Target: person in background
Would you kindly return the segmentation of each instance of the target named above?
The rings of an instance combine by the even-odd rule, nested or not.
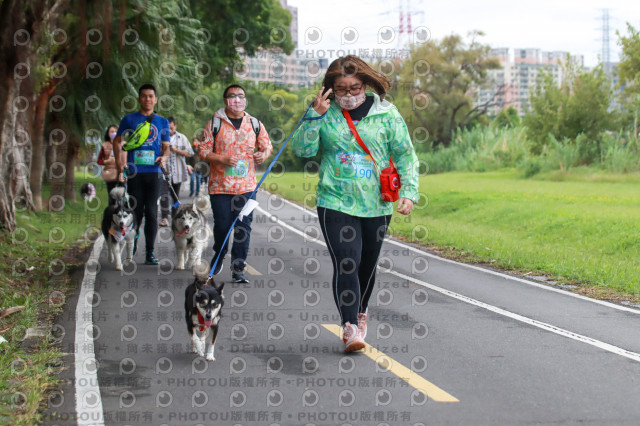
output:
[[[199,195],[202,175],[196,166],[199,159],[198,155],[198,150],[199,142],[198,138],[193,138],[193,142],[192,144],[194,155],[188,158],[187,159],[187,164],[191,166],[192,172],[190,175],[190,188],[189,197],[198,197]]]
[[[97,161],[98,164],[103,166],[102,174],[102,178],[105,183],[107,188],[108,200],[109,205],[115,204],[115,200],[112,199],[110,192],[118,183],[118,176],[116,168],[116,163],[113,151],[113,141],[117,135],[118,126],[114,125],[109,125],[106,130],[103,143],[98,156]],[[121,161],[126,162],[126,153],[121,150]]]
[[[161,195],[161,210],[162,218],[159,226],[169,226],[168,218],[172,209],[169,208],[169,195],[173,201],[172,206],[179,200],[176,198],[180,193],[182,183],[188,180],[190,175],[193,171],[192,167],[186,163],[186,159],[193,156],[194,153],[185,135],[177,131],[177,125],[174,117],[170,116],[168,119],[170,131],[170,151],[168,164],[166,169],[170,182],[164,181],[165,192]],[[169,183],[173,189],[173,192],[169,188]]]
[[[292,138],[293,152],[300,157],[313,157],[320,151],[322,156],[316,198],[319,223],[328,248],[334,271],[332,285],[335,303],[340,314],[346,353],[364,348],[367,329],[368,304],[375,282],[376,267],[385,234],[395,205],[382,199],[379,171],[389,166],[391,157],[398,170],[401,184],[397,210],[401,214],[409,214],[418,198],[418,162],[406,124],[395,106],[383,99],[391,85],[387,77],[376,71],[358,57],[350,55],[336,59],[330,64],[309,115],[320,119],[304,121]],[[359,144],[351,131],[343,110],[349,114],[360,136],[372,155],[373,160]]]

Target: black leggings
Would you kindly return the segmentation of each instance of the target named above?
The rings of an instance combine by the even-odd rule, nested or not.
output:
[[[114,189],[119,182],[115,181],[111,182],[105,182],[106,184],[108,196],[108,205],[110,206],[115,204],[115,200],[112,198],[110,193],[112,189]]]
[[[135,204],[134,209],[137,221],[137,232],[144,216],[145,222],[144,230],[145,236],[145,248],[147,253],[153,252],[158,227],[157,212],[158,207],[157,204],[161,186],[163,181],[160,173],[139,173],[129,179],[127,185],[128,189],[128,193],[132,198],[131,202]]]
[[[357,313],[365,313],[375,282],[376,266],[384,238],[391,216],[367,217],[352,216],[335,210],[317,207],[319,223],[324,236],[333,265],[334,271],[332,286],[335,302],[341,316],[341,323],[358,324]]]

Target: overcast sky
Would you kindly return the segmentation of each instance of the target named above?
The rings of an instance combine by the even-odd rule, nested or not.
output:
[[[475,29],[483,31],[485,35],[481,40],[492,47],[535,48],[552,51],[567,51],[575,55],[584,55],[585,65],[590,66],[597,64],[602,47],[602,8],[609,8],[610,45],[611,59],[615,63],[619,58],[616,30],[626,35],[626,22],[630,22],[636,29],[640,28],[640,0],[586,0],[580,1],[550,0],[525,1],[487,0],[481,1],[459,0],[442,1],[424,0],[409,0],[413,12],[411,23],[414,31],[427,28],[433,38],[439,39],[446,35],[453,33],[464,35]],[[397,48],[399,39],[399,0],[373,0],[361,1],[339,0],[288,0],[289,5],[298,7],[299,37],[298,49],[321,49],[326,52],[331,49],[386,48]],[[422,37],[427,31],[415,32],[414,37]],[[402,0],[403,8],[406,12],[408,0]]]

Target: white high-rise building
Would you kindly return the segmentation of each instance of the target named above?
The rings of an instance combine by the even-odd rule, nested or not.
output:
[[[568,52],[557,51],[549,52],[533,48],[523,49],[497,48],[491,50],[489,56],[499,59],[501,67],[488,72],[490,84],[485,88],[476,91],[476,105],[487,103],[492,103],[488,110],[488,115],[496,115],[501,110],[513,106],[523,116],[529,108],[530,91],[534,88],[542,71],[550,72],[555,82],[560,85],[565,77],[562,63],[567,61]],[[581,54],[570,58],[581,70],[584,66],[584,58]]]
[[[236,70],[235,75],[239,80],[248,80],[258,83],[272,83],[293,88],[308,87],[312,85],[322,77],[328,66],[328,59],[306,58],[296,55],[286,55],[277,49],[259,50],[254,57],[245,57],[243,70]],[[280,4],[291,13],[292,18],[289,30],[294,47],[298,47],[298,8],[288,5],[286,0],[280,0]]]

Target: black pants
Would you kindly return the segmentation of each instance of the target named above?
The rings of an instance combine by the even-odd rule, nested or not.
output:
[[[357,313],[365,313],[375,282],[376,266],[384,238],[391,216],[367,217],[352,216],[335,210],[317,207],[319,223],[323,233],[334,268],[333,285],[334,300],[341,316],[341,321],[343,325],[347,322],[358,325]]]
[[[179,196],[182,183],[171,183],[172,191],[169,188],[169,184],[162,178],[161,193],[161,212],[162,218],[168,218],[170,214],[170,211],[173,212],[173,207],[170,208],[170,200],[172,200],[171,205],[172,207],[178,200],[177,196]],[[174,197],[174,191],[176,195]]]
[[[223,245],[224,240],[231,227],[233,222],[248,200],[251,193],[234,195],[230,194],[210,194],[210,199],[214,221],[213,229],[214,237],[214,247],[213,245],[214,256],[211,262],[212,267],[218,253],[220,253],[218,263],[222,262],[228,250],[228,241]],[[233,242],[231,253],[231,260],[232,268],[237,271],[243,271],[246,264],[245,262],[248,254],[253,213],[252,213],[237,221],[234,227],[232,238]],[[254,193],[253,200],[256,197]]]
[[[111,182],[106,182],[105,181],[108,195],[108,205],[113,205],[115,204],[115,200],[112,198],[110,193],[112,189],[114,189],[119,182],[115,181]]]
[[[137,221],[138,231],[143,218],[145,219],[144,234],[145,232],[145,248],[147,253],[153,252],[158,227],[157,212],[157,204],[162,183],[162,175],[158,173],[139,173],[128,179],[128,192],[131,197],[131,201],[134,205],[134,209]]]

